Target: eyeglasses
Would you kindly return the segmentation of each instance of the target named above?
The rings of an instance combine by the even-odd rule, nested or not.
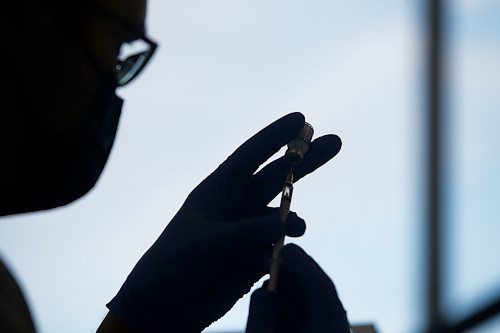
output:
[[[158,44],[146,36],[143,32],[138,33],[138,29],[125,20],[106,8],[99,6],[91,6],[93,10],[110,19],[118,23],[128,31],[134,34],[140,35],[139,39],[133,42],[124,44],[120,50],[120,55],[115,68],[116,70],[116,74],[117,86],[123,86],[129,83],[138,76],[148,63],[158,47]]]
[[[138,76],[147,64],[155,52],[158,44],[153,41],[145,36],[140,38],[144,43],[147,47],[145,50],[137,52],[137,51],[130,55],[124,56],[123,60],[119,59],[116,68],[116,77],[118,86],[123,86],[129,83]]]

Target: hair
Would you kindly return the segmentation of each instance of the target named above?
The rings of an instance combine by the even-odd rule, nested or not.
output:
[[[55,21],[66,29],[71,29],[76,27],[81,21],[82,14],[84,10],[88,5],[88,1],[82,0],[48,0],[44,1],[30,0],[9,0],[5,5],[4,10],[0,11],[0,24],[2,24],[2,30],[6,29],[8,25],[13,26],[15,28],[22,28],[23,24],[24,14],[28,7],[36,7],[53,12]]]

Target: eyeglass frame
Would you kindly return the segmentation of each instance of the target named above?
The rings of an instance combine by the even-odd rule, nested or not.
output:
[[[121,71],[117,70],[116,72],[117,80],[117,85],[120,87],[125,85],[129,83],[135,79],[142,71],[148,63],[155,52],[158,46],[158,44],[143,34],[139,39],[142,39],[150,47],[146,51],[135,54],[129,56],[123,60],[118,59],[118,63],[116,65],[117,68],[123,64],[127,63],[128,60],[134,57],[140,58],[142,56],[144,57],[142,62],[140,64],[135,70],[130,77],[123,81],[121,81],[121,78],[126,77],[129,71],[133,69],[135,64],[138,60],[135,61],[133,65],[128,68],[130,69],[120,76]]]
[[[121,17],[105,7],[94,5],[89,8],[117,22],[128,31],[138,35],[137,40],[143,40],[149,47],[149,49],[143,52],[132,54],[123,60],[117,59],[117,63],[115,67],[116,68],[120,67],[133,57],[140,59],[142,55],[144,57],[142,62],[132,75],[124,81],[119,80],[126,76],[127,72],[121,76],[120,73],[117,69],[115,73],[118,88],[126,85],[135,79],[142,71],[148,63],[158,47],[158,43],[146,36],[143,29],[139,30]],[[95,57],[92,56],[92,62],[97,64]],[[130,71],[135,66],[133,65],[129,67]],[[135,59],[134,65],[137,61]]]

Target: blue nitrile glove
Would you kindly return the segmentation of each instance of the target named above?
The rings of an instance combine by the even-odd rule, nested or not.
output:
[[[301,248],[294,244],[288,244],[283,248],[282,255],[283,262],[278,275],[277,293],[267,291],[267,280],[262,287],[253,292],[250,305],[246,333],[350,333],[350,326],[345,311],[337,295],[335,287],[330,279],[312,258],[305,253]]]
[[[296,136],[304,124],[304,116],[299,113],[292,113],[276,121],[255,135],[241,146],[222,164],[193,190],[181,208],[157,240],[138,262],[117,294],[107,306],[113,315],[132,328],[140,332],[199,332],[225,314],[266,272],[266,262],[270,258],[273,244],[285,231],[285,226],[280,221],[277,209],[268,208],[267,204],[280,192],[290,165],[285,158],[278,158],[254,175],[259,166]],[[295,169],[295,178],[298,179],[313,171],[336,155],[341,146],[340,138],[333,135],[327,135],[314,141],[300,166]],[[301,236],[305,230],[305,222],[292,212],[287,219],[286,234],[293,237]]]

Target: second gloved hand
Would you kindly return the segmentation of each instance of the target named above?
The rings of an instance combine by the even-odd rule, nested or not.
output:
[[[345,311],[332,281],[314,260],[295,244],[288,244],[283,248],[282,255],[283,262],[280,269],[276,294],[267,290],[267,280],[264,286],[253,292],[250,305],[246,333],[350,333],[350,326]]]
[[[266,272],[265,262],[270,258],[272,246],[285,231],[285,226],[280,222],[278,210],[266,206],[280,192],[290,164],[284,157],[277,159],[255,174],[257,168],[296,136],[304,124],[304,116],[299,113],[292,113],[276,121],[259,132],[241,146],[222,164],[193,190],[181,208],[157,240],[138,262],[118,293],[108,305],[110,312],[128,326],[140,332],[199,332],[225,314]],[[341,145],[340,139],[333,135],[326,135],[313,142],[301,165],[294,170],[296,180],[313,171],[336,155]],[[305,222],[292,212],[287,219],[286,234],[293,237],[301,236],[305,230]]]

